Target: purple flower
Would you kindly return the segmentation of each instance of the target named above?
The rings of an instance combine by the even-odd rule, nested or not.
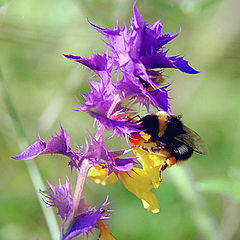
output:
[[[145,67],[145,69],[166,68],[176,68],[184,72],[192,74],[199,73],[188,65],[187,61],[183,60],[183,58],[175,56],[173,57],[167,57],[166,55],[167,51],[164,52],[163,46],[173,39],[179,35],[179,33],[173,35],[167,34],[162,35],[162,24],[160,20],[157,21],[150,25],[146,24],[146,22],[142,21],[141,17],[137,10],[135,1],[134,7],[133,5],[134,18],[131,23],[130,31],[127,30],[125,23],[123,29],[120,29],[119,24],[112,30],[108,29],[104,29],[90,23],[94,28],[107,38],[110,44],[107,45],[113,53],[114,59],[114,63],[120,67],[125,67],[129,71],[135,73],[136,77],[141,71],[142,67],[136,66],[143,64]],[[158,62],[154,64],[154,59],[158,59]],[[152,82],[147,82],[150,84]]]
[[[111,210],[106,210],[106,208],[109,204],[111,202],[108,202],[108,196],[106,200],[97,210],[94,209],[86,211],[79,215],[75,217],[72,224],[71,224],[64,237],[64,240],[68,240],[81,234],[86,234],[88,240],[88,234],[93,232],[96,229],[102,227],[98,223],[99,220],[105,220],[110,218],[110,214]]]
[[[60,124],[60,131],[59,135],[57,134],[48,141],[46,142],[39,137],[39,139],[31,145],[25,149],[22,153],[12,158],[19,160],[29,160],[35,158],[40,155],[45,154],[61,154],[66,156],[69,157],[74,164],[78,161],[79,157],[77,153],[73,152],[69,146],[70,138],[70,137],[64,130]]]
[[[87,113],[96,119],[98,123],[98,128],[104,128],[113,131],[113,134],[116,133],[121,136],[124,135],[129,134],[134,131],[136,131],[136,128],[133,128],[133,124],[126,121],[121,121],[122,119],[117,119],[116,115],[119,111],[124,110],[126,118],[128,111],[120,105],[123,98],[120,91],[118,90],[113,82],[110,74],[112,69],[112,64],[109,63],[109,59],[107,54],[99,55],[94,54],[90,59],[79,57],[81,56],[65,55],[68,59],[76,61],[88,67],[99,75],[100,79],[100,82],[89,81],[91,92],[87,91],[87,94],[81,93],[84,98],[85,98],[85,102],[78,102],[83,106],[76,110],[79,111],[83,111]]]
[[[90,138],[90,142],[89,144],[86,138],[86,147],[85,151],[81,154],[81,159],[88,159],[89,163],[93,166],[100,166],[103,168],[107,168],[108,170],[108,176],[112,173],[114,173],[118,178],[119,171],[127,172],[133,170],[133,166],[137,163],[133,160],[137,158],[136,157],[124,158],[117,158],[120,156],[126,153],[128,151],[126,150],[109,152],[105,144],[104,138],[102,137],[101,136],[98,142],[94,137],[89,134]]]
[[[44,200],[46,204],[50,207],[54,207],[58,209],[57,215],[59,215],[64,221],[68,220],[72,220],[69,218],[72,217],[73,211],[73,199],[71,193],[71,183],[68,177],[67,178],[65,184],[62,185],[60,179],[59,181],[59,185],[56,186],[52,185],[47,181],[50,188],[45,191],[41,191],[41,194],[48,200]],[[77,213],[75,215],[77,216],[87,211],[90,206],[90,205],[85,204],[84,200],[85,200],[84,196],[80,201],[77,209]]]
[[[86,98],[86,103],[80,103],[84,106],[79,109],[88,113],[99,121],[103,120],[108,130],[108,124],[113,125],[116,123],[111,123],[111,114],[115,111],[120,111],[116,109],[109,114],[109,110],[114,103],[114,98],[118,105],[119,109],[121,106],[121,102],[127,100],[134,100],[134,103],[138,103],[146,107],[149,112],[150,103],[159,110],[163,110],[171,114],[167,86],[163,86],[161,82],[156,81],[156,76],[162,76],[163,69],[168,68],[175,68],[187,73],[194,74],[199,72],[195,70],[180,56],[167,56],[167,52],[164,48],[165,45],[179,35],[180,32],[174,35],[168,34],[162,34],[162,22],[159,20],[150,25],[143,21],[137,10],[135,1],[133,8],[134,17],[128,30],[125,23],[122,29],[117,25],[113,30],[101,28],[91,23],[90,24],[99,32],[106,37],[109,43],[105,43],[112,53],[110,58],[107,53],[100,55],[95,54],[90,58],[81,58],[80,56],[64,55],[69,59],[76,61],[88,67],[100,76],[101,83],[92,82],[90,83],[92,91],[82,95]],[[113,66],[115,66],[115,73],[119,71],[122,73],[123,77],[113,84],[111,73]],[[124,135],[121,132],[122,128],[120,128],[120,135]],[[116,101],[115,96],[118,96],[118,101]]]

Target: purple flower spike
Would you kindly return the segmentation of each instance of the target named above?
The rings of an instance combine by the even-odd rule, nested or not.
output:
[[[66,156],[70,158],[74,163],[78,161],[79,157],[77,153],[73,152],[69,146],[70,138],[70,137],[64,130],[60,124],[60,134],[53,137],[48,141],[46,142],[39,137],[39,139],[34,143],[27,148],[20,154],[12,158],[22,160],[29,160],[35,158],[40,155],[43,154],[61,154]]]
[[[106,200],[97,210],[90,210],[85,212],[78,216],[74,219],[74,222],[67,231],[67,232],[64,237],[64,240],[69,240],[81,234],[86,235],[88,240],[88,236],[90,232],[91,233],[101,226],[98,223],[99,220],[105,220],[110,218],[110,214],[111,210],[106,210],[106,208],[109,204],[111,202],[108,202],[108,196]]]
[[[66,233],[63,239],[67,240],[77,236],[81,234],[86,234],[88,237],[88,234],[93,232],[93,231],[101,226],[98,223],[99,220],[105,220],[110,218],[110,214],[111,210],[106,210],[106,208],[109,204],[108,200],[108,196],[106,200],[96,211],[94,207],[91,211],[90,206],[84,203],[85,198],[81,198],[76,215],[73,219],[73,200],[71,194],[71,182],[67,177],[65,184],[61,184],[59,179],[59,185],[55,186],[48,182],[50,189],[40,193],[47,199],[44,200],[46,204],[50,207],[55,207],[58,211],[57,213],[62,219],[65,223],[68,219],[72,223]]]
[[[99,32],[108,40],[107,47],[112,52],[111,63],[116,66],[116,71],[120,70],[123,75],[122,79],[113,84],[115,88],[112,92],[116,95],[117,89],[124,97],[120,100],[127,99],[134,99],[135,103],[139,103],[145,106],[148,111],[150,104],[151,104],[159,110],[163,110],[171,114],[168,94],[165,86],[153,80],[155,76],[161,76],[165,68],[175,68],[185,73],[194,74],[199,73],[194,69],[180,56],[167,56],[167,52],[164,47],[169,42],[175,38],[180,34],[180,30],[177,34],[162,34],[162,22],[159,20],[150,25],[143,21],[136,7],[136,3],[135,1],[133,8],[134,17],[128,30],[124,22],[122,30],[117,23],[113,30],[101,28],[89,22],[91,26],[95,28]],[[80,59],[77,57],[69,56],[70,59],[80,62],[85,65],[89,66],[92,70],[96,71],[96,67],[92,65],[92,61],[99,66],[103,66],[99,63],[99,55],[93,55],[93,57],[89,59]],[[150,92],[143,84],[139,82],[139,78],[144,79],[146,85],[152,88]],[[89,109],[93,112],[107,117],[109,117],[94,109]],[[106,62],[102,61],[105,66]]]
[[[48,206],[57,208],[58,210],[57,214],[64,220],[67,220],[73,210],[73,205],[71,193],[71,183],[69,179],[67,177],[65,184],[62,185],[59,179],[59,185],[56,186],[52,185],[48,182],[50,188],[47,190],[40,193],[48,200],[44,200],[45,202]]]

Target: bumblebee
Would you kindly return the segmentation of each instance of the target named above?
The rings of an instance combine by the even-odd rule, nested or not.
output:
[[[165,162],[161,165],[160,169],[160,173],[168,167],[174,164],[179,161],[186,160],[190,158],[194,152],[201,154],[207,154],[207,147],[205,143],[201,137],[195,132],[183,124],[180,119],[180,116],[170,115],[163,111],[161,111],[155,114],[148,114],[141,118],[138,122],[140,131],[150,135],[148,142],[156,143],[154,147],[147,147],[147,142],[138,147],[143,150],[155,154],[165,151],[169,152],[169,156]]]

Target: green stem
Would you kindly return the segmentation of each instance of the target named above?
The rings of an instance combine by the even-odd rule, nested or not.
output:
[[[59,239],[59,229],[54,212],[51,208],[46,208],[45,204],[40,196],[39,191],[39,189],[43,189],[45,188],[37,166],[34,160],[30,160],[32,161],[24,161],[27,167],[28,171],[30,177],[41,207],[51,236],[51,239],[55,240]],[[2,73],[0,68],[0,80],[2,84],[2,96],[3,96],[10,116],[12,120],[19,137],[19,146],[21,151],[23,150],[29,145],[28,142],[24,129],[22,125],[19,117],[11,99],[8,93],[7,89],[5,85],[4,80]]]

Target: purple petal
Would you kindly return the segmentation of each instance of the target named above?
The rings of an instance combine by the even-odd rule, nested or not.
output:
[[[69,148],[70,137],[64,130],[60,124],[60,134],[53,137],[48,141],[46,142],[40,139],[38,140],[27,148],[20,154],[17,156],[13,157],[14,159],[25,160],[29,160],[35,158],[40,155],[43,154],[62,154],[70,158],[73,162],[77,162],[79,158],[78,154],[72,151],[70,147]]]
[[[135,164],[137,163],[132,159],[136,159],[134,158],[129,158],[121,159],[117,158],[113,161],[115,161],[114,168],[118,171],[122,171],[126,172],[132,170],[133,170],[134,163]]]
[[[64,236],[64,240],[68,240],[73,238],[81,234],[86,234],[88,237],[88,234],[93,232],[93,231],[97,228],[93,225],[96,224],[98,219],[99,219],[99,214],[94,214],[90,215],[90,213],[84,213],[76,218],[74,223],[68,231],[68,233]]]
[[[142,21],[141,16],[138,11],[136,7],[136,2],[135,0],[133,7],[133,11],[134,17],[132,25],[136,26],[134,27],[136,28],[140,28],[144,26],[146,24]]]
[[[88,112],[89,114],[90,115],[99,121],[99,123],[103,124],[106,128],[107,129],[113,131],[113,134],[116,133],[120,136],[124,136],[128,135],[133,132],[135,132],[137,131],[137,127],[136,123],[113,120],[104,116],[100,114],[89,110]]]
[[[104,55],[95,54],[91,55],[93,56],[89,58],[83,58],[79,56],[69,55],[63,55],[67,58],[71,60],[73,60],[82,64],[86,66],[95,72],[103,79],[107,78],[110,73],[112,68],[112,64],[110,64],[108,57],[106,53],[102,54]]]
[[[105,37],[110,43],[106,43],[107,47],[112,51],[113,59],[113,63],[119,67],[123,67],[124,66],[129,62],[131,53],[135,52],[131,49],[135,49],[133,45],[133,40],[129,39],[130,37],[126,26],[124,22],[124,24],[123,29],[120,29],[118,23],[117,25],[113,30],[101,28],[89,22],[89,24],[93,27]]]
[[[170,102],[169,101],[168,93],[165,87],[164,88],[160,88],[152,91],[147,91],[146,94],[149,98],[151,101],[153,106],[155,106],[159,111],[159,109],[163,110],[168,113],[171,114]]]
[[[69,145],[70,137],[61,127],[59,136],[57,133],[55,137],[51,137],[51,138],[47,143],[45,151],[47,154],[47,152],[52,153],[66,153],[68,151]]]
[[[178,57],[174,56],[172,57],[168,57],[166,56],[166,52],[158,52],[157,54],[153,54],[146,56],[141,57],[141,59],[144,65],[147,69],[164,68],[176,68],[183,72],[194,74],[199,73],[199,72],[195,70],[189,65],[187,61],[182,58],[184,57]]]
[[[183,57],[172,57],[168,58],[173,62],[173,65],[181,71],[187,73],[192,74],[196,74],[200,72],[196,70],[191,67],[186,60],[183,59]]]
[[[43,152],[46,148],[46,142],[41,140],[39,137],[39,140],[38,140],[34,143],[28,147],[20,154],[12,158],[19,160],[29,160],[34,158],[38,156],[43,153]]]

